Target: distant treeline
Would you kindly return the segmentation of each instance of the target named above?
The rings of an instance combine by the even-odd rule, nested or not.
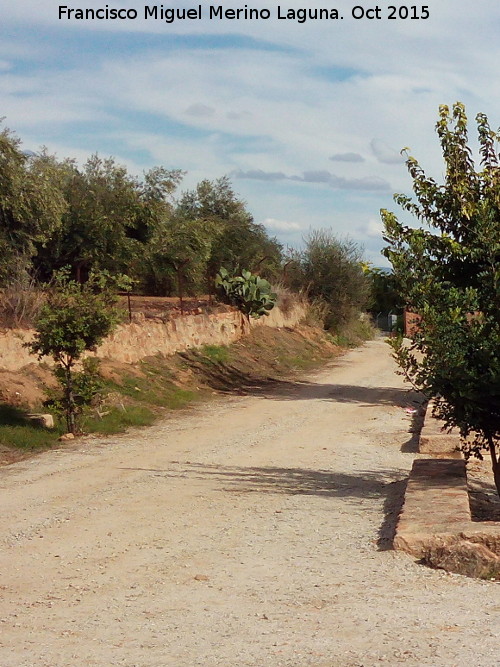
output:
[[[194,190],[179,192],[184,172],[159,166],[149,170],[139,179],[113,159],[92,155],[82,167],[73,159],[59,159],[44,149],[37,153],[22,151],[20,139],[7,128],[0,135],[0,287],[6,287],[20,273],[39,283],[49,282],[58,270],[67,266],[75,280],[84,284],[91,272],[106,271],[112,275],[125,275],[132,279],[134,292],[152,295],[201,294],[212,293],[215,276],[222,265],[232,274],[245,269],[323,303],[327,313],[325,319],[328,327],[333,328],[370,304],[370,279],[363,267],[361,248],[351,241],[339,240],[328,231],[311,232],[304,241],[304,250],[288,250],[261,225],[257,224],[227,177],[201,181]]]
[[[69,266],[75,279],[83,282],[92,270],[106,270],[113,274],[124,273],[136,281],[135,290],[154,294],[171,295],[177,290],[177,277],[181,272],[186,291],[194,293],[206,292],[221,264],[232,271],[240,267],[258,271],[272,279],[279,275],[284,250],[276,238],[270,237],[263,226],[255,223],[245,204],[234,192],[227,177],[212,181],[204,180],[193,190],[175,196],[183,176],[183,171],[155,167],[145,173],[142,179],[136,178],[111,158],[105,159],[93,154],[81,168],[73,159],[59,160],[45,150],[35,154],[22,152],[19,139],[6,129],[0,135],[0,252],[3,259],[0,270],[0,281],[4,284],[21,264],[41,281],[47,281],[60,267]]]

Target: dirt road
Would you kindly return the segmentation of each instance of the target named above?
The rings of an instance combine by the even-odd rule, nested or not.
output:
[[[500,586],[424,568],[410,557],[387,550],[397,502],[413,458],[409,417],[403,408],[412,403],[395,371],[385,342],[378,340],[351,352],[303,383],[284,383],[263,395],[228,398],[118,439],[81,441],[73,451],[56,451],[0,470],[1,496],[0,666],[63,667],[81,665],[144,667],[241,667],[338,667],[379,665],[500,666]]]

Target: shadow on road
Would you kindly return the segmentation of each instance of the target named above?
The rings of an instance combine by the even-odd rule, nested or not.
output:
[[[427,402],[425,398],[416,392],[412,392],[416,395],[415,405],[417,412],[412,415],[412,419],[409,431],[411,437],[401,446],[400,451],[406,453],[417,453],[419,450],[419,445],[420,435],[425,419],[425,410]]]
[[[244,493],[281,493],[293,495],[312,495],[330,497],[341,497],[364,498],[377,497],[383,494],[383,490],[388,484],[387,479],[404,474],[401,470],[385,470],[380,472],[362,471],[353,475],[326,470],[318,470],[302,468],[224,466],[199,463],[191,463],[182,465],[183,471],[198,479],[214,478],[230,486],[224,486],[225,491]],[[177,476],[173,470],[167,476]]]
[[[240,382],[236,393],[240,395],[258,396],[273,400],[321,400],[342,403],[356,403],[367,406],[382,405],[393,405],[399,407],[414,407],[423,401],[416,391],[394,387],[384,387],[342,384],[325,384],[300,380],[295,381],[277,380],[272,378],[250,379],[244,376]],[[226,387],[218,383],[214,382],[210,385],[223,393],[235,394],[234,384],[230,384]]]
[[[421,402],[417,392],[396,387],[386,387],[340,384],[326,384],[304,380],[281,380],[274,377],[254,375],[225,362],[215,363],[208,365],[189,357],[189,362],[191,366],[199,371],[211,387],[223,393],[257,396],[279,400],[326,400],[345,403],[357,403],[367,405],[395,405],[401,407],[411,406]],[[337,361],[336,365],[341,365],[341,361]]]
[[[299,400],[322,400],[340,403],[355,403],[367,406],[385,405],[401,407],[413,407],[421,402],[416,392],[394,387],[385,387],[342,384],[322,384],[304,381],[292,383],[278,383],[263,393],[269,398]]]
[[[360,471],[353,474],[335,472],[330,470],[298,468],[225,466],[192,462],[181,463],[173,461],[171,470],[139,468],[133,469],[155,473],[155,476],[170,478],[181,478],[189,480],[205,480],[210,479],[220,484],[223,491],[240,495],[250,493],[300,495],[311,495],[326,498],[342,498],[349,499],[356,504],[361,504],[364,499],[384,498],[384,519],[380,529],[377,543],[380,550],[386,550],[391,548],[397,520],[403,502],[406,485],[406,472],[399,469],[390,469],[378,471]]]
[[[398,518],[404,503],[406,489],[408,481],[407,477],[388,484],[385,490],[384,509],[384,519],[380,527],[377,544],[380,551],[392,550],[393,544]]]

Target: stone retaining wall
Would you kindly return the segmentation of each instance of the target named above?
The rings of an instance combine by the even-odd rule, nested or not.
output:
[[[110,358],[116,361],[131,363],[136,362],[143,358],[157,354],[170,355],[189,348],[205,345],[228,345],[238,340],[248,329],[248,324],[239,311],[229,310],[211,314],[203,313],[177,317],[165,322],[146,319],[143,315],[135,315],[131,323],[123,324],[98,348],[96,356]],[[34,332],[25,330],[6,330],[0,333],[0,369],[15,371],[37,360],[23,345],[32,339]],[[251,322],[251,327],[268,326],[277,328],[295,326],[306,314],[305,306],[297,305],[285,313],[276,306],[268,316]]]

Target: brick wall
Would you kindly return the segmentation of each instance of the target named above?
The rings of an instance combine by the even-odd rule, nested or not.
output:
[[[412,338],[419,329],[419,324],[421,320],[421,316],[418,314],[405,309],[403,314],[404,322],[404,333],[406,337]]]

